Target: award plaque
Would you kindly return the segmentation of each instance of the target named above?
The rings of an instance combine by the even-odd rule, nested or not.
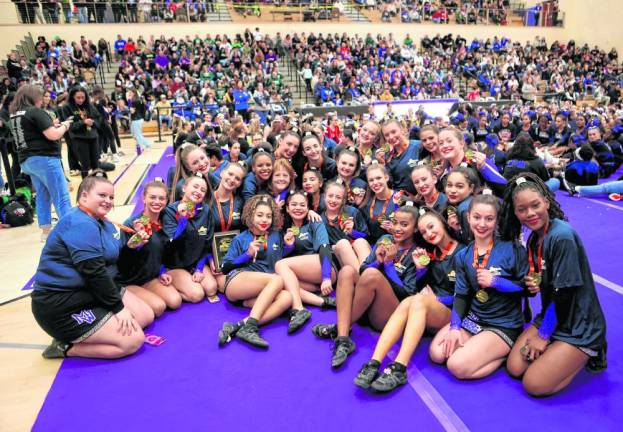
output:
[[[215,267],[216,269],[220,269],[222,266],[223,260],[226,254],[229,249],[231,243],[235,236],[239,234],[239,230],[233,230],[224,232],[214,233],[212,244],[212,248]]]

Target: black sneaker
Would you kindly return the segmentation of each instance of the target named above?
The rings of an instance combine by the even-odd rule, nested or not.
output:
[[[322,296],[321,298],[323,299],[323,303],[321,307],[323,309],[336,309],[336,301],[335,297],[329,296]]]
[[[297,310],[293,310],[291,314],[290,319],[288,326],[288,334],[292,334],[299,329],[310,319],[312,314],[309,310],[305,309],[301,309]]]
[[[67,357],[67,352],[73,344],[69,343],[65,343],[55,339],[53,339],[50,345],[42,352],[42,356],[47,359],[52,359],[63,358]]]
[[[378,378],[371,383],[371,387],[378,392],[388,392],[393,390],[399,386],[407,383],[407,375],[405,366],[394,362],[388,366]]]
[[[337,325],[333,324],[318,324],[313,326],[311,330],[314,335],[322,339],[333,339],[337,338]]]
[[[354,342],[347,336],[341,336],[336,338],[333,352],[334,351],[331,362],[333,368],[337,368],[343,365],[351,353],[354,352],[356,346]]]
[[[237,332],[236,337],[248,343],[253,346],[260,348],[267,349],[269,346],[268,342],[259,336],[258,321],[250,317],[246,322]]]
[[[563,172],[560,176],[561,185],[562,189],[566,190],[568,192],[569,196],[573,196],[577,194],[576,187],[575,185],[567,180]]]
[[[237,323],[225,322],[222,327],[218,334],[218,340],[219,348],[223,346],[227,343],[231,341],[232,337],[236,335],[241,326]]]
[[[375,360],[371,360],[363,365],[357,376],[354,381],[354,384],[364,389],[368,389],[373,381],[377,378],[378,374],[378,370],[380,366],[380,362]]]

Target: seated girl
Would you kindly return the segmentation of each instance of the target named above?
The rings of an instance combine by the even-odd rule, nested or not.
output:
[[[391,220],[395,211],[399,206],[402,194],[391,189],[388,185],[389,178],[385,166],[380,164],[375,161],[367,168],[367,180],[372,195],[361,209],[363,215],[370,233],[368,239],[371,244],[376,242],[381,236],[391,233],[392,225]]]
[[[268,189],[269,183],[273,170],[274,160],[274,156],[259,146],[253,153],[251,160],[251,171],[246,176],[243,183],[242,193],[242,197],[245,202],[254,196],[260,193],[266,193]]]
[[[438,181],[437,177],[434,173],[434,167],[430,163],[419,161],[415,168],[411,171],[411,179],[416,190],[416,199],[421,204],[433,209],[440,214],[444,213],[448,204],[448,199],[445,193],[439,191],[436,186]]]

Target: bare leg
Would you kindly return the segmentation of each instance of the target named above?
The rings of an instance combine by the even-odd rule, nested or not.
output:
[[[361,238],[354,241],[352,247],[357,256],[358,262],[360,266],[371,253],[371,248],[368,242],[365,239]]]
[[[200,284],[206,296],[211,297],[217,294],[217,282],[210,269],[209,266],[206,265],[203,270],[204,278]]]
[[[179,308],[182,302],[182,298],[180,294],[172,284],[167,286],[162,284],[158,279],[154,279],[146,284],[142,287],[148,291],[155,294],[163,300],[168,308],[173,310]]]
[[[360,264],[357,255],[353,249],[350,243],[346,239],[342,239],[336,243],[334,248],[334,252],[339,260],[343,267],[349,266],[358,271]]]
[[[318,286],[322,281],[321,267],[320,260],[318,255],[305,255],[280,260],[276,265],[275,272],[283,277],[286,289],[292,294],[293,300],[293,304],[292,309],[303,309],[303,302],[320,306],[324,303],[320,297],[309,292],[307,289],[311,287],[313,291],[318,291]],[[332,272],[332,280],[335,280],[334,272]]]
[[[73,345],[66,354],[71,357],[80,357],[110,359],[125,357],[137,351],[142,346],[144,339],[144,335],[140,328],[132,331],[130,335],[124,336],[118,331],[118,323],[114,316],[113,316],[98,330],[84,341]]]
[[[183,269],[168,270],[173,280],[173,284],[180,294],[183,300],[192,303],[198,303],[204,298],[205,294],[201,285],[192,281],[192,277],[190,273]]]
[[[351,314],[353,298],[355,290],[355,285],[359,277],[357,272],[352,266],[344,266],[340,271],[338,277],[338,281],[336,293],[337,313],[337,318],[338,336],[348,336],[350,331],[351,322]]]
[[[526,341],[529,339],[538,337],[538,331],[536,327],[531,326],[524,330],[515,343],[507,359],[507,370],[510,375],[515,378],[521,378],[530,365],[531,363],[525,360],[524,356],[520,352],[521,348],[526,345]]]
[[[448,368],[453,375],[459,379],[478,379],[489,375],[499,368],[510,351],[510,347],[497,335],[490,331],[484,331],[472,337],[453,353],[449,358],[447,364]]]
[[[430,345],[429,354],[431,361],[438,364],[444,364],[447,359],[444,353],[442,342],[450,329],[450,325],[447,324],[438,331]],[[463,329],[460,329],[462,341],[465,343],[474,336],[470,333]]]
[[[410,306],[413,297],[408,297],[402,301],[391,316],[381,334],[378,340],[371,359],[382,362],[385,357],[394,344],[399,340],[403,333],[406,325]]]
[[[368,268],[362,274],[356,286],[353,301],[351,316],[351,323],[356,321],[368,311],[372,326],[378,330],[382,329],[389,318],[398,305],[399,302],[387,280],[379,270],[374,268]]]
[[[283,290],[283,280],[279,275],[256,272],[243,272],[234,278],[229,284],[227,288],[227,298],[231,301],[255,299],[251,312],[249,316],[260,321],[265,313],[275,300],[279,292]]]
[[[127,286],[127,290],[136,296],[150,307],[154,314],[156,318],[163,314],[166,309],[166,305],[163,299],[156,295],[155,293],[151,292],[140,286],[135,285]]]
[[[154,312],[149,306],[148,304],[143,301],[138,297],[130,291],[126,290],[123,296],[122,300],[124,304],[130,311],[137,322],[141,328],[145,328],[153,322],[155,317]]]

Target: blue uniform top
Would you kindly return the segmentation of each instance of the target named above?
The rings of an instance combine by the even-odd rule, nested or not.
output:
[[[408,146],[400,155],[396,155],[388,162],[387,167],[394,190],[406,190],[412,194],[417,194],[411,178],[411,172],[418,163],[421,145],[419,140],[411,140]]]
[[[247,253],[250,243],[254,241],[255,237],[249,230],[246,230],[235,237],[232,241],[223,261],[223,268],[236,268],[242,271],[251,271],[267,273],[274,273],[274,268],[277,261],[283,258],[285,250],[283,238],[280,232],[273,229],[268,234],[266,241],[264,250],[260,249],[255,258],[247,256],[243,257]]]
[[[254,196],[261,193],[267,193],[267,184],[258,187],[258,182],[255,173],[249,172],[245,177],[243,182],[242,191],[242,197],[245,202]]]
[[[295,238],[295,247],[292,254],[293,256],[317,254],[323,245],[329,245],[329,239],[326,227],[323,222],[309,222],[299,228],[299,234]]]
[[[361,212],[357,209],[348,205],[343,207],[342,214],[336,219],[341,219],[343,215],[348,218],[353,218],[354,222],[354,228],[350,235],[346,234],[341,227],[342,221],[338,220],[329,220],[326,214],[326,211],[321,214],[322,219],[326,227],[331,245],[335,245],[339,240],[344,239],[348,240],[367,237],[368,233],[368,228]]]
[[[111,278],[115,277],[117,270],[115,264],[119,255],[119,235],[114,225],[107,221],[95,219],[76,207],[63,217],[52,231],[42,251],[37,271],[35,275],[33,287],[34,291],[72,291],[85,289],[85,281],[83,277],[77,270],[75,265],[83,261],[98,258],[104,258],[107,271]]]
[[[479,324],[511,329],[520,329],[524,322],[521,305],[521,299],[522,291],[516,292],[503,292],[493,288],[487,288],[488,300],[481,303],[474,295],[481,289],[476,278],[476,270],[473,265],[474,242],[455,254],[455,270],[456,274],[455,295],[460,295],[466,298],[468,305],[469,317]],[[503,278],[515,284],[519,287],[524,287],[524,278],[528,272],[528,266],[525,249],[517,243],[496,239],[490,254],[486,267],[495,276]],[[478,257],[479,264],[483,257]]]
[[[219,202],[221,209],[223,219],[221,220],[218,209],[216,198],[213,198],[210,204],[211,214],[214,228],[214,232],[220,232],[240,229],[243,225],[241,217],[244,204],[244,202],[240,196],[234,194],[233,199],[233,206],[230,200]],[[231,217],[231,225],[227,227],[229,220],[230,214],[233,210]],[[224,231],[222,225],[226,226]]]
[[[606,328],[606,322],[597,295],[588,259],[581,240],[576,232],[567,222],[557,219],[552,219],[542,247],[542,260],[541,273],[542,279],[540,292],[542,308],[541,312],[535,319],[534,323],[539,327],[543,319],[544,313],[550,304],[561,291],[568,296],[568,300],[555,305],[558,318],[558,323],[551,337],[555,340],[563,341],[576,346],[598,350],[605,344]],[[535,241],[530,243],[533,262],[537,262],[537,246]]]
[[[386,201],[382,201],[373,197],[361,208],[361,212],[366,222],[370,233],[369,238],[370,244],[375,243],[381,237],[388,233],[381,226],[383,219],[387,220],[391,219],[392,215],[400,207],[394,200],[395,193],[393,193],[391,197]],[[374,201],[374,205],[372,211],[371,208]]]

